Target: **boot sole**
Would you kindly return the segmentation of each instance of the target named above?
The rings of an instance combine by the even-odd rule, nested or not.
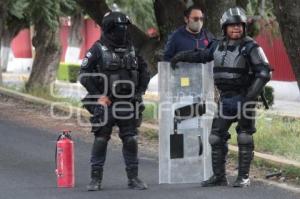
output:
[[[128,186],[129,189],[136,190],[144,190],[148,189],[148,187],[138,188],[139,187]]]
[[[101,186],[100,188],[91,188],[87,187],[87,191],[101,191],[102,190]]]
[[[232,187],[237,188],[246,188],[250,186],[250,184],[246,184],[244,185],[232,185]]]

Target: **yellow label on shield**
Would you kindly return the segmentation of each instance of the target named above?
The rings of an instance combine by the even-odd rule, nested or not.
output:
[[[181,87],[185,87],[190,86],[190,82],[188,77],[181,77]]]

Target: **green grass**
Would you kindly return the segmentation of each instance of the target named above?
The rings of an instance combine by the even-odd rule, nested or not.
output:
[[[146,120],[150,121],[157,120],[158,116],[158,104],[155,102],[145,102],[145,109],[143,113],[143,118]]]
[[[281,171],[283,177],[287,177],[290,181],[292,181],[297,184],[300,185],[300,177],[299,179],[300,173],[300,168],[293,166],[288,166],[277,163],[272,162],[256,157],[253,158],[252,165],[256,168],[263,173],[260,175],[265,175],[269,173],[275,173]],[[238,156],[237,152],[230,151],[228,155],[229,159],[233,160],[236,162],[238,158]],[[260,176],[264,178],[266,176]]]
[[[255,150],[261,152],[276,155],[282,156],[288,159],[300,161],[300,120],[293,118],[278,116],[268,116],[263,114],[258,117],[257,122],[257,126],[256,124],[257,131],[254,135],[255,145]],[[237,143],[236,139],[235,126],[237,125],[233,125],[230,130],[232,139],[231,137],[230,143],[236,145]]]
[[[64,63],[60,63],[60,64],[57,71],[57,79],[59,80],[68,81],[69,79],[69,77],[68,64]]]
[[[60,64],[57,71],[57,79],[60,80],[74,82],[76,82],[78,74],[80,67],[80,65],[75,64],[61,63]]]
[[[149,140],[158,140],[158,132],[156,130],[150,129],[145,129],[141,131],[144,137],[148,139]]]
[[[25,88],[21,89],[20,92],[31,95],[45,99],[50,101],[59,102],[64,102],[67,104],[77,107],[81,107],[82,105],[81,101],[77,99],[69,97],[54,97],[57,96],[58,96],[58,92],[54,90],[54,94],[55,96],[53,96],[50,94],[49,87],[36,87],[28,91],[25,90]]]

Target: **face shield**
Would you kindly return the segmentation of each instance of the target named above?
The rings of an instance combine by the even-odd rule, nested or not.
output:
[[[113,12],[106,16],[106,19],[104,19],[104,34],[117,45],[122,45],[126,43],[128,39],[128,25],[131,24],[131,23],[128,17],[122,13],[117,12]]]

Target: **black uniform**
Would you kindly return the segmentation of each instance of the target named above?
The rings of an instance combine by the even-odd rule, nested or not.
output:
[[[146,184],[140,184],[140,187],[135,186],[131,187],[132,183],[143,183],[137,178],[138,172],[138,159],[137,128],[140,124],[141,120],[141,113],[144,108],[142,101],[142,96],[147,88],[150,78],[146,63],[140,56],[138,56],[128,37],[126,29],[130,23],[128,19],[124,14],[117,12],[112,12],[104,17],[102,28],[104,32],[100,40],[95,42],[93,46],[90,48],[82,62],[80,73],[80,82],[88,90],[88,95],[83,99],[84,107],[93,115],[90,120],[92,124],[92,131],[95,137],[91,158],[92,176],[92,181],[88,187],[89,190],[99,190],[101,185],[103,167],[105,162],[107,146],[114,125],[119,126],[119,136],[122,140],[123,144],[123,154],[126,166],[126,170],[130,181],[128,185],[132,188],[146,188]],[[109,106],[103,106],[97,103],[99,96],[108,96],[112,104]],[[136,182],[131,182],[133,178]]]
[[[251,38],[245,36],[238,40],[229,40],[226,35],[221,39],[212,41],[205,50],[189,51],[177,54],[172,60],[172,64],[174,68],[176,62],[182,61],[189,62],[197,62],[204,63],[214,61],[214,78],[215,84],[220,92],[220,100],[218,109],[218,113],[213,120],[212,129],[209,141],[212,147],[212,164],[214,175],[209,180],[204,182],[202,186],[228,185],[225,169],[226,157],[228,150],[227,141],[230,137],[228,130],[233,122],[238,122],[236,129],[238,135],[239,157],[239,174],[234,186],[238,187],[250,185],[249,176],[249,170],[253,154],[254,146],[252,134],[256,132],[255,125],[255,102],[257,98],[262,91],[264,86],[270,79],[270,69],[268,61],[261,47]],[[227,24],[244,23],[244,30],[246,30],[246,17],[240,8],[234,8],[225,12],[222,18],[221,23],[223,30]]]

